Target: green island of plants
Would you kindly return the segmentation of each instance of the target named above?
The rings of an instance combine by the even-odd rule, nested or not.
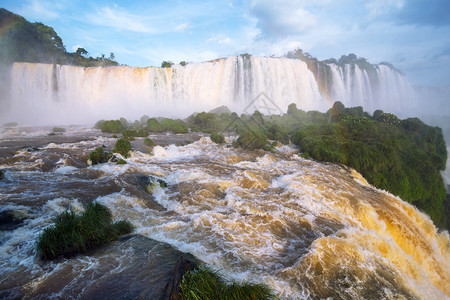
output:
[[[198,269],[185,274],[180,285],[181,292],[180,293],[181,299],[186,300],[204,300],[208,299],[229,300],[241,299],[244,300],[254,300],[277,299],[269,287],[263,284],[259,284],[247,283],[239,284],[232,282],[230,283],[225,280],[215,272],[206,267],[203,266]]]
[[[115,240],[122,235],[133,232],[133,226],[128,220],[121,220],[113,223],[111,211],[105,206],[99,203],[94,202],[89,204],[83,214],[79,215],[72,211],[66,211],[57,216],[53,225],[47,227],[39,237],[36,244],[37,251],[43,260],[51,260],[61,256],[68,257],[78,254],[87,252],[89,250],[104,244]]]

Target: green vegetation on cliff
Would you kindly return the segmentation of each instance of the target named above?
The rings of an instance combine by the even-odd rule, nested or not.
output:
[[[416,118],[400,120],[394,115],[377,111],[372,118],[360,108],[344,108],[341,103],[337,103],[325,114],[330,120],[323,122],[301,122],[292,137],[292,142],[300,147],[301,151],[316,160],[339,163],[352,167],[364,176],[370,183],[379,188],[390,192],[413,204],[428,214],[439,227],[446,226],[446,217],[443,211],[443,202],[446,196],[446,191],[439,170],[444,170],[447,157],[446,145],[440,128],[428,126]],[[302,114],[298,111],[293,110],[292,114],[294,118]]]
[[[78,48],[76,52],[71,53],[67,52],[62,40],[58,35],[53,28],[38,22],[34,23],[28,22],[25,18],[10,12],[6,9],[0,8],[0,25],[2,36],[0,40],[0,64],[9,64],[15,62],[35,62],[57,64],[68,64],[86,67],[101,66],[114,66],[118,65],[112,52],[107,59],[103,53],[101,57],[94,58],[87,56],[88,52],[83,48]]]
[[[133,225],[128,221],[124,220],[113,222],[111,213],[109,209],[103,205],[95,202],[89,204],[83,214],[79,215],[72,211],[66,211],[57,216],[53,225],[44,229],[43,233],[39,236],[37,243],[37,251],[44,260],[49,260],[54,259],[60,256],[72,256],[79,253],[84,253],[89,250],[104,244],[115,240],[122,235],[133,231]]]

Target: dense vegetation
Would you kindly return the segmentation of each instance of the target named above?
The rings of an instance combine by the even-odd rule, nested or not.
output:
[[[180,285],[181,291],[181,299],[186,300],[214,299],[225,300],[231,299],[253,300],[276,299],[271,290],[265,285],[259,284],[245,283],[241,285],[236,283],[228,283],[216,273],[205,267],[200,267],[200,268],[185,274]]]
[[[231,113],[227,112],[219,113],[203,112],[191,115],[186,121],[166,119],[146,118],[128,125],[128,129],[143,130],[147,132],[156,132],[171,131],[177,133],[192,131],[211,133],[211,139],[217,143],[223,142],[223,134],[238,134],[238,138],[233,142],[233,146],[251,150],[260,149],[271,151],[276,145],[276,141],[284,144],[293,143],[298,146],[304,157],[309,157],[317,160],[344,164],[357,170],[373,185],[397,195],[426,212],[439,227],[445,228],[448,213],[445,209],[446,190],[439,171],[446,168],[447,152],[441,128],[428,126],[415,117],[401,120],[394,115],[378,110],[371,114],[364,112],[362,107],[345,108],[342,103],[336,102],[328,112],[324,113],[313,111],[306,112],[297,108],[294,103],[290,105],[286,114],[266,116],[257,111],[250,115]],[[117,127],[120,122],[116,120]],[[183,129],[178,130],[177,126]]]
[[[36,62],[58,64],[68,64],[86,67],[99,66],[114,66],[118,65],[112,52],[107,59],[103,53],[101,57],[94,58],[88,55],[88,52],[83,48],[79,48],[73,53],[67,52],[62,40],[58,35],[53,28],[38,22],[34,23],[30,23],[24,18],[12,13],[5,9],[0,8],[0,25],[2,37],[0,40],[0,64],[9,64],[13,62]]]
[[[417,118],[400,120],[394,115],[376,111],[373,117],[363,112],[361,107],[347,109],[340,103],[336,103],[327,114],[331,120],[326,121],[301,124],[292,137],[293,143],[299,146],[301,151],[318,160],[339,163],[352,167],[362,174],[369,182],[377,187],[388,191],[415,205],[426,212],[438,226],[445,226],[446,222],[443,212],[443,202],[446,196],[446,191],[439,170],[444,170],[447,157],[446,145],[440,128],[427,126]],[[301,112],[293,108],[290,115],[301,120]]]
[[[83,214],[79,215],[72,211],[66,211],[57,216],[53,225],[45,229],[38,239],[37,244],[37,251],[44,260],[50,260],[62,256],[68,257],[76,254],[83,253],[98,246],[117,239],[120,236],[132,232],[133,226],[129,221],[123,220],[115,222],[112,221],[112,215],[109,209],[103,205],[95,202],[89,204]]]

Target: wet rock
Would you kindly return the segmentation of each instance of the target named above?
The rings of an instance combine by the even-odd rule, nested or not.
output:
[[[4,179],[4,171],[0,169],[0,180]]]
[[[33,152],[37,152],[41,150],[41,149],[35,146],[27,146],[23,148],[27,150],[26,151],[31,153]]]
[[[186,272],[195,268],[200,262],[193,256],[179,251],[167,244],[138,235],[131,235],[120,239],[96,250],[89,254],[84,261],[98,261],[94,268],[84,268],[82,272],[75,272],[77,260],[72,258],[73,264],[61,264],[50,274],[23,295],[26,298],[45,298],[51,295],[58,295],[58,298],[105,299],[178,299],[178,293],[179,283]]]
[[[24,221],[25,220],[29,218],[29,213],[27,210],[23,209],[19,209],[17,210],[7,210],[0,212],[0,231],[6,231],[13,230],[20,226]]]
[[[158,299],[164,300],[162,299],[177,300],[182,298],[178,295],[181,291],[180,284],[185,273],[193,270],[198,268],[198,265],[189,260],[182,256],[180,256],[177,262],[170,275],[166,285],[160,298]]]
[[[150,193],[152,193],[155,185],[159,185],[160,187],[164,188],[168,186],[167,182],[157,177],[149,175],[136,175],[136,178],[140,186]]]

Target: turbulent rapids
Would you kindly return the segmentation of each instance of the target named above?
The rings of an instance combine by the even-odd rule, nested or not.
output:
[[[305,62],[299,59],[255,57],[246,55],[226,58],[204,63],[190,63],[185,66],[175,65],[171,68],[139,68],[123,66],[104,68],[86,68],[64,65],[57,65],[26,63],[15,63],[10,70],[9,95],[10,100],[4,110],[6,120],[27,123],[35,122],[40,124],[94,122],[101,118],[116,118],[123,117],[133,119],[139,118],[143,111],[154,116],[185,117],[196,111],[208,110],[224,105],[237,112],[251,112],[256,108],[250,103],[262,93],[269,98],[276,110],[262,113],[280,113],[285,111],[290,103],[296,103],[298,107],[306,111],[311,110],[325,111],[336,101],[341,101],[347,106],[363,105],[366,110],[384,109],[394,112],[412,109],[414,96],[410,84],[400,72],[385,65],[373,65],[369,71],[354,64],[339,65],[331,63],[325,65],[327,71],[323,74],[313,74]]]
[[[15,229],[0,233],[0,290],[11,297],[33,297],[59,283],[65,286],[63,291],[43,296],[85,295],[85,285],[94,285],[103,275],[93,271],[109,262],[104,258],[83,256],[44,265],[36,258],[34,241],[55,215],[66,209],[82,210],[81,204],[96,200],[108,206],[116,219],[128,218],[135,226],[138,234],[173,245],[177,249],[192,254],[230,279],[267,283],[283,299],[333,298],[356,299],[447,299],[450,295],[450,239],[447,232],[439,234],[428,217],[400,199],[371,186],[356,172],[337,165],[316,162],[299,157],[296,149],[286,146],[277,147],[274,153],[259,151],[246,151],[212,143],[207,136],[185,146],[156,146],[150,152],[139,137],[133,143],[135,150],[126,165],[104,164],[89,167],[86,163],[87,154],[98,146],[112,147],[116,139],[98,136],[98,130],[71,128],[66,134],[79,142],[45,143],[45,132],[28,133],[22,129],[4,132],[3,143],[19,141],[43,140],[44,146],[39,149],[18,150],[13,157],[0,159],[0,167],[6,170],[5,179],[1,181],[2,210],[14,210],[26,215],[25,221]],[[152,195],[139,189],[134,179],[137,175],[154,176],[169,182],[168,188],[157,188]],[[175,138],[183,139],[183,135],[164,135],[149,136],[154,140]],[[131,252],[113,259],[125,265]],[[81,273],[93,273],[88,282],[81,282]],[[69,273],[76,278],[70,282],[64,282]]]

